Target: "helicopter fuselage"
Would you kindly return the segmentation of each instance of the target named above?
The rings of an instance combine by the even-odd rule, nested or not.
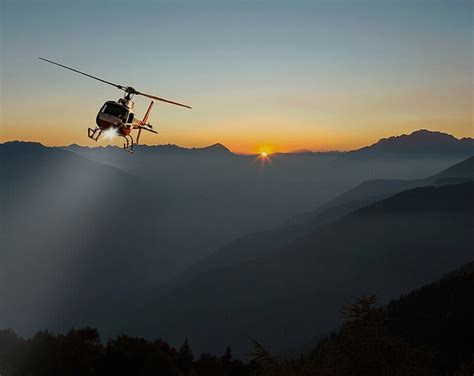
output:
[[[135,120],[134,111],[134,103],[126,99],[122,98],[117,101],[109,101],[104,104],[97,115],[96,120],[96,124],[102,131],[113,130],[119,135],[125,136],[130,134],[133,128],[140,126],[141,122]]]
[[[124,149],[128,151],[132,152],[134,144],[138,143],[142,129],[149,132],[158,133],[152,129],[152,125],[147,122],[154,102],[152,100],[142,121],[135,117],[134,104],[128,97],[121,98],[117,101],[107,101],[101,108],[97,115],[96,120],[97,127],[94,129],[88,128],[88,137],[96,141],[103,132],[108,139],[114,136],[119,136],[125,139]],[[133,129],[138,129],[138,135],[135,142],[131,134]]]

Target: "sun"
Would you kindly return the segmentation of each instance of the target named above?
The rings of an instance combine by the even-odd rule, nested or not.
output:
[[[257,147],[258,152],[258,156],[261,158],[270,158],[271,154],[273,153],[274,149],[271,145],[267,144],[262,144]]]

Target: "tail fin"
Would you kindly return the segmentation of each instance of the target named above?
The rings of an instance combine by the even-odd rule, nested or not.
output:
[[[149,115],[150,115],[152,108],[154,104],[154,101],[151,101],[149,106],[146,112],[142,121],[145,125],[147,123]]]
[[[144,125],[147,124],[148,118],[150,114],[154,104],[154,101],[151,101],[149,106],[146,112],[142,121],[143,126]],[[140,126],[139,129],[136,141],[137,145],[138,144],[141,133],[141,132],[143,128],[144,127]]]
[[[136,141],[137,146],[138,145],[140,136],[141,134],[142,129],[140,126],[138,133]]]

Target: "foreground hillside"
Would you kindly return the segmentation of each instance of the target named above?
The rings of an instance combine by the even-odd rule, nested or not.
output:
[[[445,375],[470,376],[474,370],[474,304],[471,297],[474,286],[474,269],[472,262],[439,280],[392,301],[385,307],[377,308],[373,297],[357,299],[344,308],[344,322],[341,328],[315,345],[304,355],[291,360],[281,360],[272,356],[260,343],[252,342],[250,338],[247,343],[250,356],[242,361],[235,359],[230,348],[215,355],[207,353],[193,355],[192,346],[187,340],[177,350],[162,340],[149,340],[122,335],[103,343],[97,331],[91,328],[72,330],[65,335],[57,335],[46,331],[40,332],[28,340],[20,339],[12,330],[0,330],[0,373],[7,376],[40,375],[101,375],[105,374],[124,375],[135,374],[144,375],[211,375],[222,376],[267,375],[280,376],[299,375],[368,376]]]
[[[267,353],[260,351],[260,356],[267,361],[260,369],[261,374],[278,376],[289,375],[395,375],[403,376],[410,375],[446,375],[469,376],[474,372],[474,303],[471,297],[474,286],[474,263],[470,262],[458,270],[432,283],[390,302],[386,307],[376,308],[375,297],[366,297],[355,299],[353,303],[343,308],[344,322],[339,330],[320,341],[313,350],[295,360],[279,361]]]
[[[141,321],[147,323],[146,329],[134,324],[132,329],[142,333],[158,333],[171,340],[188,336],[198,349],[216,350],[229,342],[239,354],[245,350],[247,334],[251,334],[269,344],[271,351],[284,351],[286,343],[304,342],[310,332],[319,336],[338,323],[338,309],[352,296],[358,296],[363,293],[374,293],[383,300],[435,279],[472,258],[474,206],[474,182],[456,185],[420,188],[406,191],[371,205],[315,230],[283,247],[254,259],[217,268],[199,274],[145,306]]]

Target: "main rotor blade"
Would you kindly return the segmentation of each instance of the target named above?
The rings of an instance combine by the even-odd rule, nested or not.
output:
[[[127,87],[110,82],[89,74],[80,71],[75,69],[47,59],[39,57],[39,59],[75,72],[81,74],[85,76],[99,81],[108,84],[117,88],[124,91],[129,94],[141,95],[149,98],[187,108],[191,109],[191,107],[187,105],[155,96],[154,96],[136,91],[133,87]]]
[[[153,99],[164,102],[180,106],[191,109],[193,108],[189,106],[184,104],[169,100],[155,96],[143,93],[136,91],[135,94],[140,95]]]
[[[83,75],[88,77],[102,82],[113,86],[121,90],[126,90],[126,87],[116,84],[113,83],[99,78],[80,71],[66,66],[49,60],[44,58],[39,57],[39,59],[64,68]]]

